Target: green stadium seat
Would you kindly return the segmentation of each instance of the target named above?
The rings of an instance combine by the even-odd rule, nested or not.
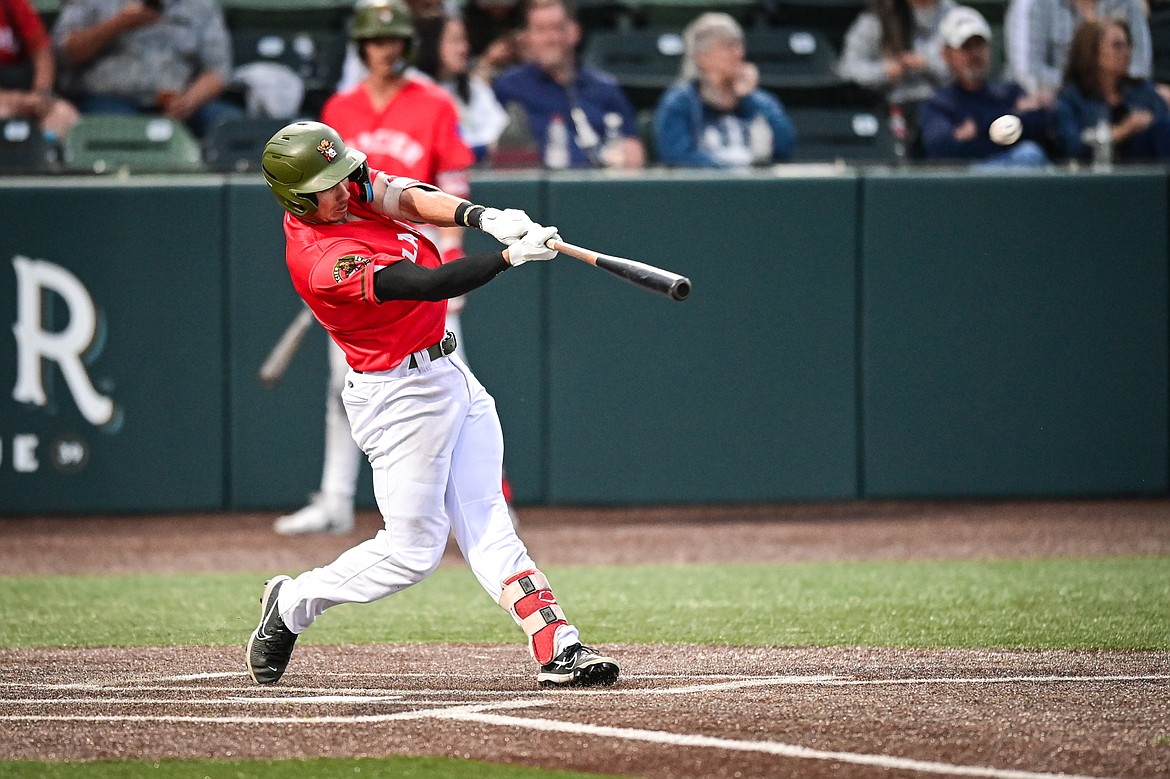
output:
[[[259,172],[262,152],[268,140],[291,121],[287,119],[253,118],[242,118],[225,122],[210,130],[203,142],[203,160],[209,170],[220,172]]]
[[[160,116],[91,115],[82,116],[62,144],[62,166],[65,171],[103,173],[124,170],[131,172],[200,172],[205,170],[200,145],[185,125]]]
[[[612,75],[623,89],[636,109],[654,108],[663,91],[678,79],[683,50],[682,38],[676,29],[648,28],[623,31],[596,31],[591,35],[583,53],[583,62]]]
[[[1149,19],[1153,50],[1153,79],[1160,83],[1170,83],[1170,8],[1163,8],[1152,13]]]
[[[820,30],[838,51],[842,45],[845,33],[858,15],[871,4],[867,0],[773,0],[767,4],[774,24],[792,26],[811,27]]]
[[[853,87],[833,71],[838,52],[823,31],[811,26],[777,26],[751,29],[746,32],[745,46],[748,60],[756,64],[760,73],[760,86],[774,93],[787,105],[839,105],[847,101],[845,96]]]
[[[872,163],[891,162],[895,160],[893,139],[883,114],[865,108],[791,108],[788,113],[797,131],[797,142],[793,162],[834,162],[839,160],[849,163]]]
[[[10,118],[0,121],[0,173],[42,173],[56,170],[58,157],[56,145],[48,140],[35,122],[24,119]]]
[[[325,90],[332,92],[340,78],[345,56],[347,38],[345,32],[309,28],[293,29],[267,28],[233,29],[231,33],[235,65],[240,66],[255,62],[270,62],[286,66],[303,80],[307,92]]]

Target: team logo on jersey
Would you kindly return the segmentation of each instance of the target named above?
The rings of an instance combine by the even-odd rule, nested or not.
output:
[[[359,272],[363,267],[371,262],[370,258],[359,256],[361,255],[347,255],[337,260],[333,270],[333,275],[336,282],[342,282],[356,272]]]
[[[317,147],[317,151],[321,153],[330,164],[337,159],[338,153],[333,142],[327,139],[323,139]]]

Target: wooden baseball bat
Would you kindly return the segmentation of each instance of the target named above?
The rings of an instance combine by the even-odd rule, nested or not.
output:
[[[691,291],[691,282],[687,277],[647,264],[624,258],[595,252],[566,242],[551,239],[545,244],[550,248],[594,266],[635,285],[678,301],[686,300]]]
[[[293,357],[298,350],[312,324],[315,320],[309,307],[303,307],[283,333],[258,371],[258,378],[266,386],[271,388],[283,377]]]

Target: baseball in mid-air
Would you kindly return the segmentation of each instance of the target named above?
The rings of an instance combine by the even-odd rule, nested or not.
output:
[[[991,140],[998,145],[1006,146],[1015,143],[1020,137],[1022,133],[1022,123],[1018,116],[1009,114],[1001,116],[992,122],[989,128],[989,135]]]

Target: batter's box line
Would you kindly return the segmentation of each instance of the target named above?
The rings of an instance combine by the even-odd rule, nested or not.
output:
[[[545,719],[538,720],[466,710],[434,713],[431,718],[452,720],[515,728],[645,742],[675,747],[690,747],[769,754],[789,758],[843,763],[887,769],[954,776],[983,777],[990,779],[1100,779],[1096,777],[1062,773],[1048,773],[978,766],[968,766],[890,756],[818,750],[780,742],[739,740],[629,728],[621,728]]]
[[[1170,680],[1169,674],[1121,675],[1057,675],[986,677],[945,677],[890,679],[874,679],[828,678],[815,684],[826,686],[876,686],[899,685],[950,685],[961,684],[968,685],[1030,683],[1042,684],[1055,683],[1072,683],[1166,681]]]

